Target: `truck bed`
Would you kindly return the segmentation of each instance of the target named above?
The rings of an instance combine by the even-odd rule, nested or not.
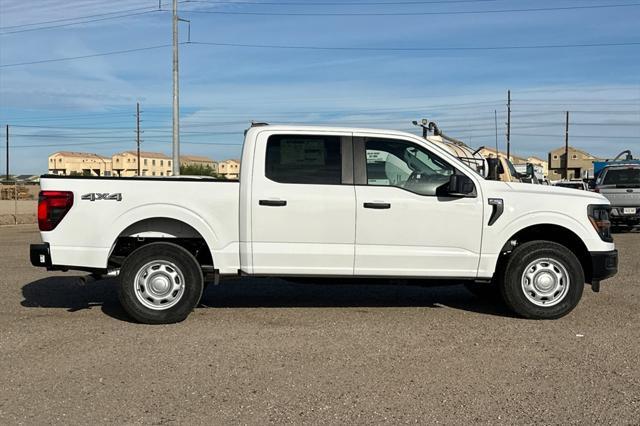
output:
[[[239,264],[239,182],[198,176],[162,177],[123,177],[65,176],[43,175],[40,182],[42,191],[72,191],[74,199],[72,207],[54,231],[42,233],[43,241],[52,245],[51,258],[52,264],[93,268],[105,268],[114,243],[119,236],[145,237],[152,236],[156,238],[191,235],[196,232],[205,239],[211,251],[216,253],[221,271],[236,272]],[[178,221],[192,224],[192,229],[187,229],[183,226],[169,226],[165,224]],[[163,229],[170,231],[155,232],[153,223],[163,222]]]

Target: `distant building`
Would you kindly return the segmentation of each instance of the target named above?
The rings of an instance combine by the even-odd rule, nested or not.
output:
[[[166,155],[162,153],[140,151],[140,176],[172,176],[171,158]],[[127,151],[115,154],[111,158],[113,174],[122,177],[138,176],[138,162],[137,151]]]
[[[598,158],[582,150],[570,146],[568,149],[568,160],[565,155],[565,147],[563,146],[549,152],[549,172],[548,176],[549,180],[572,179],[579,179],[593,176],[594,161],[598,161]],[[568,172],[569,176],[565,176],[565,164],[568,164]]]
[[[218,169],[218,164],[213,160],[209,158],[204,156],[186,155],[180,155],[180,162],[181,166],[197,166],[208,167],[212,169],[217,173]]]
[[[218,163],[218,173],[222,175],[228,179],[238,179],[240,170],[240,161],[235,159],[228,159],[230,160],[225,160]]]
[[[17,175],[19,176],[15,176],[15,180],[19,183],[35,184],[39,183],[40,177],[37,175]]]
[[[478,151],[482,156],[486,158],[491,156],[496,157],[496,152],[503,158],[506,158],[507,156],[506,152],[498,151],[494,148],[483,146],[478,149]],[[522,164],[527,162],[526,158],[514,155],[510,153],[509,160],[514,164]]]
[[[112,171],[110,158],[101,156],[97,154],[92,153],[65,151],[61,151],[53,154],[48,157],[48,170],[50,174],[65,175],[80,175],[103,176],[110,176]]]
[[[548,162],[539,158],[534,156],[524,157],[514,155],[510,154],[509,158],[513,165],[525,165],[529,163],[539,167],[538,170],[542,171],[543,175],[546,177],[548,174]],[[496,156],[496,152],[495,148],[487,147],[480,147],[479,153],[485,157]],[[505,158],[507,157],[506,152],[501,151],[497,151],[501,157]]]

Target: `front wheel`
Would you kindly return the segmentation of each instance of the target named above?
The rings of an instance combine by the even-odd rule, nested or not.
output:
[[[515,248],[507,261],[500,285],[500,290],[505,303],[516,313],[526,318],[535,319],[553,319],[562,317],[575,308],[582,296],[585,281],[583,269],[577,257],[566,247],[550,241],[531,241],[523,244]]]
[[[119,299],[126,312],[137,321],[148,324],[165,324],[179,322],[185,319],[197,305],[202,295],[203,289],[203,275],[199,264],[193,255],[182,247],[174,244],[158,242],[146,245],[136,250],[127,257],[121,269],[119,276]]]

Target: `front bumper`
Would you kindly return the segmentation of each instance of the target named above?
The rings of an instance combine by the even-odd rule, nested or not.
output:
[[[52,267],[50,251],[48,242],[41,244],[30,244],[30,258],[32,266],[45,267],[49,269]]]
[[[640,206],[635,207],[633,206],[612,206],[610,214],[610,220],[614,223],[618,223],[635,222],[640,221]],[[624,208],[631,208],[635,209],[635,213],[624,213]]]
[[[596,252],[590,252],[591,258],[592,270],[591,281],[593,288],[596,292],[598,290],[600,281],[614,276],[618,270],[618,250],[610,250],[612,251]]]

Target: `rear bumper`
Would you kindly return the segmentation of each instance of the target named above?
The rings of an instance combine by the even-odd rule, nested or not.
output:
[[[79,266],[59,265],[58,264],[54,265],[52,261],[51,252],[49,243],[44,243],[40,244],[34,244],[30,245],[30,260],[32,265],[38,267],[44,267],[49,271],[67,271],[71,269],[76,270],[85,271],[96,274],[104,273],[108,270],[105,268],[100,268]]]
[[[30,244],[30,259],[32,266],[45,267],[49,269],[52,267],[50,251],[48,242],[41,244]]]
[[[592,283],[598,283],[602,280],[612,277],[618,272],[618,250],[613,250],[612,251],[596,252],[591,252],[592,274]]]

